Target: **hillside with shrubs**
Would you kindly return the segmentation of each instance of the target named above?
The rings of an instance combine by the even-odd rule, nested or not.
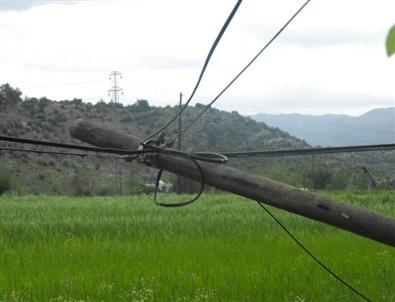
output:
[[[140,99],[131,105],[100,102],[93,104],[84,102],[80,99],[54,101],[44,97],[22,97],[22,91],[4,83],[0,88],[0,134],[4,135],[66,143],[84,144],[71,138],[67,130],[73,121],[80,118],[133,135],[143,138],[154,132],[179,110],[178,106],[155,107],[150,105],[148,100]],[[0,150],[0,180],[5,179],[9,183],[7,190],[21,193],[75,195],[91,195],[132,194],[153,191],[147,184],[153,184],[155,171],[143,166],[111,158],[77,157]],[[384,180],[393,175],[387,164],[394,160],[394,153],[383,155],[353,155],[354,166],[351,170],[347,165],[349,161],[349,155],[316,156],[316,167],[311,167],[311,158],[297,156],[285,158],[266,158],[242,160],[231,160],[228,164],[251,172],[267,176],[299,186],[313,186],[317,187],[366,186],[368,176],[360,169],[362,165]],[[241,115],[237,112],[227,112],[210,108],[183,137],[182,146],[184,151],[240,151],[308,148],[308,144],[280,130]],[[198,103],[187,108],[181,117],[184,126],[203,109],[204,105]],[[48,150],[42,147],[0,142],[0,147],[6,147]],[[177,122],[165,132],[169,138],[177,133]],[[176,178],[172,175],[165,175],[165,181],[174,184]],[[352,177],[356,178],[350,183]]]

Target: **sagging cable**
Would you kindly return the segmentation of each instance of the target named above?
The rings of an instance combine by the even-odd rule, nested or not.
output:
[[[175,203],[166,203],[157,201],[157,197],[161,178],[163,173],[163,170],[159,170],[158,174],[157,175],[155,187],[154,200],[155,204],[162,207],[167,207],[171,208],[180,207],[186,206],[191,204],[199,199],[203,192],[205,187],[205,178],[203,170],[197,160],[190,158],[190,160],[194,163],[198,170],[200,175],[201,181],[200,179],[201,184],[200,189],[198,193],[193,199],[186,201]]]

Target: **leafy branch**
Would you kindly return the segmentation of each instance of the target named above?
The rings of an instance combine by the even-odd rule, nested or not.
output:
[[[386,43],[386,48],[388,57],[392,56],[395,52],[395,24],[389,31],[387,36]]]

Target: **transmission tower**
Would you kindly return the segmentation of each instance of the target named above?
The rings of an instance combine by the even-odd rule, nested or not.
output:
[[[122,80],[122,76],[121,72],[117,71],[114,71],[110,73],[110,75],[109,79],[113,81],[113,85],[108,91],[109,96],[111,96],[111,103],[118,103],[120,94],[123,94],[123,89],[118,86],[117,85],[118,75]]]

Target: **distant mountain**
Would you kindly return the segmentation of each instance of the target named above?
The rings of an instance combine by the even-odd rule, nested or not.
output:
[[[267,114],[258,114],[251,117],[257,121],[266,123],[269,126],[278,128],[289,133],[294,136],[304,140],[311,145],[332,146],[395,143],[395,107],[389,108],[380,108],[372,110],[360,116],[356,117],[345,115],[328,115],[316,116],[297,114],[281,114],[277,115]]]

